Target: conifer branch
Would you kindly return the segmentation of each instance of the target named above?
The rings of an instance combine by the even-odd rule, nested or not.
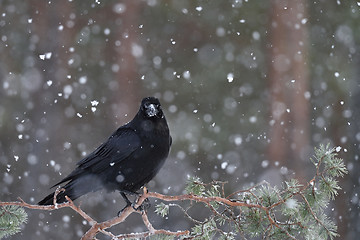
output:
[[[154,192],[148,192],[146,187],[133,205],[126,208],[117,216],[106,221],[98,222],[73,203],[71,199],[66,196],[67,203],[56,203],[56,196],[64,189],[57,189],[54,196],[54,205],[43,206],[28,204],[20,198],[15,202],[0,202],[0,229],[9,236],[19,231],[19,225],[24,222],[19,221],[17,226],[4,225],[9,216],[13,220],[22,216],[19,206],[32,209],[52,211],[67,207],[72,209],[76,212],[91,225],[88,231],[82,236],[82,240],[94,239],[99,232],[114,239],[145,238],[156,235],[158,239],[170,239],[174,238],[189,239],[211,239],[215,237],[221,239],[234,239],[237,234],[243,238],[262,237],[268,239],[302,239],[315,236],[319,239],[332,239],[337,236],[335,224],[326,216],[325,211],[329,201],[334,199],[340,189],[335,178],[345,175],[347,170],[341,159],[337,158],[334,148],[320,146],[315,152],[314,160],[311,159],[315,166],[315,176],[305,184],[301,184],[295,179],[285,182],[281,188],[273,187],[264,181],[247,189],[234,192],[225,196],[225,182],[214,181],[210,183],[203,183],[200,178],[196,177],[189,179],[186,189],[186,194],[175,196],[169,196]],[[142,203],[149,198],[153,198],[164,201],[156,206],[155,212],[163,217],[169,215],[172,207],[178,207],[194,225],[192,229],[173,232],[165,229],[155,229],[149,220],[146,211],[142,210]],[[123,222],[133,213],[141,214],[142,220],[148,231],[138,233],[124,233],[117,236],[106,229]],[[202,220],[195,219],[188,211],[194,206],[192,202],[201,203],[209,212],[208,217]],[[15,206],[16,208],[10,210],[6,208]],[[21,213],[15,216],[13,212]]]

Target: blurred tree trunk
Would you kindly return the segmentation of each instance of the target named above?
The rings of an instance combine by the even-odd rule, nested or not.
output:
[[[338,220],[337,224],[339,226],[337,231],[340,235],[340,239],[348,239],[348,225],[350,220],[350,214],[346,214],[352,207],[348,199],[352,199],[352,190],[355,186],[353,184],[356,180],[352,182],[348,177],[346,178],[338,178],[339,184],[343,189],[335,199],[336,210],[335,215]],[[343,105],[338,102],[333,105],[334,111],[335,114],[331,120],[332,127],[330,129],[330,135],[333,140],[335,146],[348,146],[351,148],[349,145],[342,141],[343,136],[349,136],[352,134],[348,134],[348,128],[347,121],[344,117],[339,117],[345,109]],[[339,90],[337,98],[340,99],[347,99],[347,96],[341,96],[344,94]],[[344,154],[343,157],[340,151],[340,157],[347,161],[346,157],[347,158],[353,154]],[[348,159],[350,161],[353,159]],[[354,211],[359,211],[354,209]]]
[[[35,53],[38,54],[43,54],[50,51],[48,49],[55,50],[51,52],[51,58],[45,61],[37,61],[39,69],[45,69],[44,74],[45,78],[54,80],[61,83],[67,80],[67,75],[69,75],[69,68],[68,61],[71,54],[68,50],[71,47],[73,47],[75,36],[79,30],[74,22],[72,27],[68,27],[69,17],[74,11],[72,3],[68,2],[54,2],[50,3],[45,1],[40,1],[32,0],[29,5],[32,21],[31,27],[32,29],[32,35],[35,35],[39,37],[39,41],[36,46]],[[60,25],[64,27],[59,30]]]
[[[277,161],[282,165],[287,166],[296,171],[297,177],[302,177],[303,163],[301,160],[308,158],[309,129],[310,123],[309,119],[308,84],[308,68],[307,64],[308,44],[306,1],[302,0],[294,1],[272,0],[270,11],[270,20],[269,69],[268,73],[271,101],[270,142],[268,148],[268,154],[269,160],[273,162]]]
[[[119,71],[116,73],[116,77],[119,84],[119,89],[114,97],[113,110],[117,119],[123,122],[131,120],[136,113],[142,93],[139,82],[140,77],[138,73],[137,59],[140,49],[136,48],[139,32],[139,15],[141,4],[141,2],[133,1],[128,1],[126,4],[126,9],[124,13],[120,15],[110,14],[109,16],[119,20],[121,23],[114,37],[121,42],[117,52],[118,54],[116,63],[119,67]],[[109,56],[114,58],[114,49],[115,45],[111,45],[108,52]]]

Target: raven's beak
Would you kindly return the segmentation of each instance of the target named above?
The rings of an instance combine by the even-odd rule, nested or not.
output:
[[[148,116],[151,117],[156,116],[158,112],[158,107],[154,104],[149,104],[147,107],[146,111]]]

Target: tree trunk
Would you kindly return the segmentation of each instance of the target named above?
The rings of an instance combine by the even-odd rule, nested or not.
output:
[[[287,166],[296,171],[298,177],[303,177],[303,163],[301,160],[308,159],[309,139],[309,113],[308,72],[307,60],[308,48],[308,44],[306,4],[305,0],[293,1],[289,1],[273,0],[271,4],[269,58],[269,72],[268,76],[269,80],[271,113],[270,114],[270,142],[268,148],[268,154],[269,160],[273,162],[277,161],[282,165]]]
[[[121,44],[119,48],[117,59],[117,63],[119,66],[119,70],[116,75],[117,80],[119,84],[119,90],[114,96],[114,106],[113,110],[117,119],[122,122],[131,120],[135,114],[140,100],[141,100],[142,90],[139,83],[140,75],[139,77],[136,58],[140,53],[133,49],[137,45],[137,41],[139,37],[139,23],[138,19],[139,15],[139,11],[141,6],[139,2],[135,1],[129,1],[126,5],[126,11],[121,16],[121,24],[116,35],[117,39],[120,39]],[[114,56],[113,50],[114,46],[110,46],[110,55]],[[119,18],[119,15],[115,16]]]

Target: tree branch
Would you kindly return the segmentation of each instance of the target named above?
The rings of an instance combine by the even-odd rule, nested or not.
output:
[[[72,209],[87,221],[88,221],[91,226],[89,230],[82,236],[81,240],[89,240],[94,238],[99,232],[119,239],[132,238],[138,238],[145,237],[156,234],[172,235],[177,237],[181,236],[185,236],[189,234],[189,230],[174,232],[162,229],[154,229],[147,216],[146,211],[138,211],[134,209],[139,208],[146,198],[156,198],[165,201],[179,201],[190,200],[209,204],[212,202],[220,202],[229,206],[247,207],[252,208],[258,208],[268,212],[268,209],[258,204],[250,204],[230,200],[220,197],[205,197],[188,194],[176,196],[169,196],[153,192],[147,192],[146,188],[144,188],[144,192],[138,199],[135,205],[125,208],[120,215],[109,220],[99,223],[83,211],[80,207],[76,206],[70,198],[66,196],[67,202],[59,204],[55,202],[55,205],[48,205],[46,206],[29,204],[19,198],[20,201],[14,202],[0,202],[0,206],[15,205],[31,209],[44,210],[50,211],[68,207]],[[143,221],[148,230],[147,232],[130,234],[123,234],[116,236],[104,230],[125,221],[128,216],[133,213],[141,213]],[[56,199],[56,195],[63,190],[59,189],[55,192],[54,199]]]
[[[263,186],[263,182],[248,189],[235,192],[225,197],[224,182],[214,182],[207,184],[202,183],[199,178],[194,178],[187,187],[188,194],[169,196],[154,192],[150,192],[144,187],[143,192],[132,206],[125,208],[118,216],[102,222],[98,222],[85,213],[80,207],[75,205],[69,197],[65,196],[67,202],[60,204],[56,203],[57,195],[64,189],[56,189],[54,196],[54,205],[44,206],[28,204],[20,198],[15,202],[0,202],[0,206],[20,206],[26,208],[51,211],[57,209],[68,207],[72,209],[88,222],[91,226],[81,239],[86,240],[94,239],[99,232],[114,239],[143,238],[158,234],[171,236],[186,239],[193,239],[199,237],[206,239],[211,239],[218,235],[227,238],[239,233],[244,239],[246,235],[255,236],[263,235],[263,238],[271,238],[275,236],[279,239],[287,238],[295,240],[299,237],[307,236],[311,233],[320,235],[326,232],[326,237],[331,237],[337,236],[336,225],[327,219],[323,210],[327,207],[326,201],[317,201],[315,208],[306,196],[312,193],[314,198],[330,200],[340,187],[335,184],[328,184],[326,191],[322,191],[318,186],[322,177],[335,181],[335,176],[341,176],[347,172],[345,166],[339,163],[335,156],[334,149],[321,148],[317,154],[317,159],[315,176],[305,184],[301,185],[297,180],[292,180],[284,184],[281,191],[269,185]],[[162,203],[157,206],[156,212],[163,216],[167,215],[170,206],[179,207],[186,217],[195,225],[190,231],[186,230],[175,232],[163,229],[155,229],[149,220],[147,214],[142,205],[147,198],[153,198],[168,202],[179,202],[186,201],[203,203],[211,215],[203,220],[196,220],[189,214],[192,204],[186,208],[176,203],[167,204]],[[115,235],[106,229],[125,221],[133,213],[141,214],[142,220],[148,230],[144,232]],[[314,223],[322,227],[317,230],[310,227]],[[325,154],[327,167],[320,169],[320,164],[325,162]],[[233,229],[226,232],[225,228]],[[6,210],[2,215],[6,215]]]

